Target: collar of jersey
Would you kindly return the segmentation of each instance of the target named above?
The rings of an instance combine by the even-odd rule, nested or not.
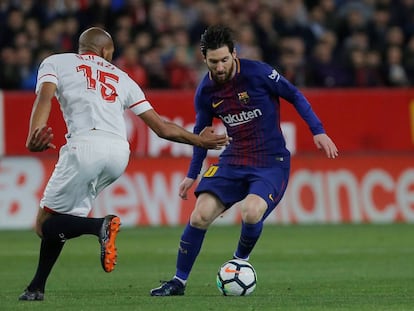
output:
[[[79,54],[82,55],[91,55],[100,56],[94,52],[86,52],[84,53]]]

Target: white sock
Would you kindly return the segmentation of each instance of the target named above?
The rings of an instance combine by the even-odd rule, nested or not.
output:
[[[177,279],[179,281],[185,286],[187,282],[187,280],[184,280],[176,276],[174,276],[174,279]]]
[[[236,255],[234,252],[233,257],[235,259],[240,259],[238,260],[248,261],[249,260],[249,256],[246,258],[241,258],[237,256]]]

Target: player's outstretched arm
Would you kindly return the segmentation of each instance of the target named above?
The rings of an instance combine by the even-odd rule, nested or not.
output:
[[[50,113],[51,109],[52,99],[54,96],[56,89],[56,85],[49,82],[44,82],[40,87],[40,89],[36,97],[33,107],[30,120],[30,127],[28,135],[26,142],[26,146],[30,151],[35,152],[43,151],[50,148],[54,149],[57,147],[51,143],[53,136],[52,129],[46,126]]]
[[[172,122],[168,121],[162,119],[155,110],[151,109],[139,115],[144,122],[160,137],[168,140],[197,146],[209,149],[214,149],[218,150],[229,144],[230,138],[225,134],[215,134],[213,127],[207,127],[198,135],[197,135],[186,130],[180,126]]]
[[[328,158],[332,158],[333,159],[337,157],[338,155],[338,150],[335,144],[327,134],[318,134],[313,137],[315,145],[318,147],[316,148],[323,150],[326,154]]]

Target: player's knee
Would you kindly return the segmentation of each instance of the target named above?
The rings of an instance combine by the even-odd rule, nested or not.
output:
[[[43,238],[43,230],[42,232],[43,223],[39,224],[41,223],[37,223],[35,227],[35,231],[37,235],[41,238]]]
[[[45,209],[39,209],[36,219],[35,227],[35,231],[37,235],[41,238],[45,237],[44,236],[44,228],[43,230],[44,224],[52,215],[44,210]]]
[[[266,201],[264,200],[260,197],[256,195],[248,195],[245,200],[242,201],[240,205],[241,215],[242,220],[246,223],[254,224],[259,222],[262,218],[268,207]]]
[[[241,217],[243,221],[243,222],[253,224],[258,222],[262,219],[264,212],[262,209],[256,206],[252,206],[242,209],[241,213]]]
[[[191,215],[190,222],[191,226],[201,229],[207,229],[211,222],[211,219],[202,214],[198,213],[194,213]]]

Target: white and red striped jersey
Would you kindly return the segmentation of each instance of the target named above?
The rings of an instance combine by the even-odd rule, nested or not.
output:
[[[116,134],[126,139],[126,127],[123,114],[126,109],[130,109],[138,115],[152,108],[151,104],[146,100],[145,95],[139,86],[124,72],[106,60],[94,54],[61,53],[47,57],[41,64],[39,68],[36,89],[36,94],[43,82],[51,82],[57,85],[56,97],[59,102],[68,131],[68,135],[75,135],[93,129],[105,131]]]

